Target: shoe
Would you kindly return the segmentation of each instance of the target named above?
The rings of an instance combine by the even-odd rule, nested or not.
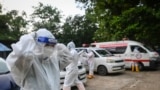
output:
[[[92,79],[92,76],[90,75],[87,76],[88,79]]]
[[[88,75],[87,78],[90,79],[94,78],[94,76],[92,75]]]
[[[94,75],[89,75],[93,78],[94,78]]]

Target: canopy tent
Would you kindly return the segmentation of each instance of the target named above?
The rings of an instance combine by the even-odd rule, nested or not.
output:
[[[6,51],[11,51],[11,49],[4,45],[5,44],[0,43],[0,51],[3,51],[1,52]]]
[[[9,53],[10,53],[11,49],[4,45],[5,44],[0,43],[0,57],[4,58],[5,59]]]

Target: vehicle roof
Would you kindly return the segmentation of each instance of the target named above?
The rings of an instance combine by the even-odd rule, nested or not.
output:
[[[100,45],[98,46],[102,48],[107,47],[116,47],[120,46],[118,47],[122,46],[133,45],[144,45],[142,43],[135,41],[129,40],[126,40],[122,41],[115,41],[103,42],[91,43],[91,45]]]
[[[103,48],[93,47],[77,47],[74,49],[88,49],[97,50],[101,49],[102,50],[107,50]]]

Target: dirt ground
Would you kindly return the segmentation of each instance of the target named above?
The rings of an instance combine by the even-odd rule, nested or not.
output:
[[[123,73],[117,74],[110,74],[106,76],[100,76],[96,74],[95,73],[95,78],[93,79],[88,79],[86,85],[86,90],[160,90],[160,68],[157,70],[147,70],[140,72],[132,72],[131,70],[127,70]],[[75,88],[71,89],[74,90],[78,90]]]

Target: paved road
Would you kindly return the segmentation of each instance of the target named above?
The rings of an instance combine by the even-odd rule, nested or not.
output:
[[[151,70],[148,70],[140,72],[133,72],[129,70],[127,70],[123,73],[117,74],[112,74],[105,76],[100,76],[96,74],[95,73],[95,78],[93,79],[88,79],[87,83],[86,84],[86,90],[160,90],[160,69],[159,69],[155,71]],[[71,89],[74,90],[78,90],[75,88]]]

